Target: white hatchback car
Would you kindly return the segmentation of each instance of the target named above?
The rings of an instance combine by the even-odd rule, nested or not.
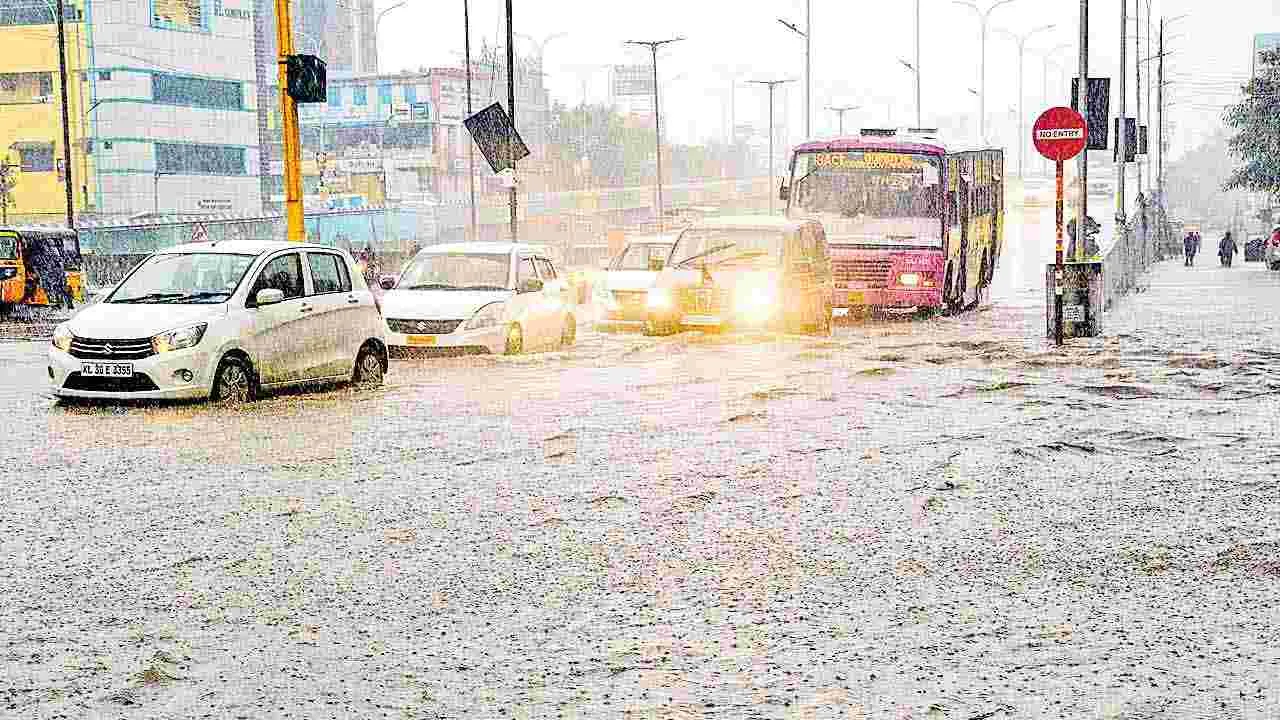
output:
[[[351,380],[364,384],[380,384],[387,368],[386,330],[372,294],[347,253],[330,247],[279,241],[228,241],[182,245],[155,253],[134,268],[98,303],[87,307],[56,328],[49,354],[49,377],[56,397],[132,399],[210,398],[232,402],[251,401],[259,390],[317,381]]]
[[[479,349],[493,353],[518,354],[528,350],[570,346],[575,342],[577,325],[567,280],[561,276],[543,247],[522,244],[479,242],[430,246],[419,252],[397,278],[383,277],[381,286],[388,291],[381,300],[388,329],[388,344],[394,349]]]

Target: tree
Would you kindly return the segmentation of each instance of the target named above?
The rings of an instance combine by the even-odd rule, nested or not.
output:
[[[1244,97],[1240,103],[1228,109],[1224,118],[1227,125],[1235,131],[1228,144],[1230,154],[1243,162],[1227,178],[1224,188],[1266,193],[1273,197],[1280,195],[1280,49],[1260,52],[1258,75],[1243,87]]]

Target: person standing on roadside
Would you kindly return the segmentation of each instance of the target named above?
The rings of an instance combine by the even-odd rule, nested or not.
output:
[[[1238,248],[1230,231],[1227,231],[1219,244],[1219,256],[1224,267],[1231,267],[1233,261],[1234,255],[1238,252]]]
[[[1197,250],[1197,241],[1194,232],[1188,232],[1183,241],[1184,255],[1184,267],[1192,267],[1195,254]]]

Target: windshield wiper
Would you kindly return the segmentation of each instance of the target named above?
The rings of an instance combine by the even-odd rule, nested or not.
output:
[[[750,260],[771,255],[770,251],[760,250],[746,250],[722,259],[714,264],[719,265],[724,264],[739,260]]]
[[[693,261],[722,251],[736,246],[736,243],[727,243],[694,255],[684,259],[677,263],[675,267],[682,267]]]
[[[413,290],[445,289],[456,289],[455,286],[441,283],[426,283],[424,284],[419,284],[410,286],[404,289]]]
[[[482,284],[480,285],[472,285],[453,288],[454,289],[465,291],[503,291],[508,289],[502,286]]]
[[[231,293],[223,291],[204,291],[200,292],[187,294],[178,294],[174,297],[162,298],[160,302],[171,303],[176,303],[193,300],[204,300],[216,297],[230,297]]]
[[[183,297],[186,293],[150,293],[130,298],[118,299],[112,299],[109,303],[141,303]]]

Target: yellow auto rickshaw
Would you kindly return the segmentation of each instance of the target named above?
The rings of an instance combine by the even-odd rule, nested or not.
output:
[[[75,303],[83,302],[85,294],[85,282],[82,257],[76,231],[60,228],[36,228],[0,227],[0,316],[7,316],[14,305],[51,306],[60,303],[54,278],[40,278],[41,273],[62,273],[66,288]]]

